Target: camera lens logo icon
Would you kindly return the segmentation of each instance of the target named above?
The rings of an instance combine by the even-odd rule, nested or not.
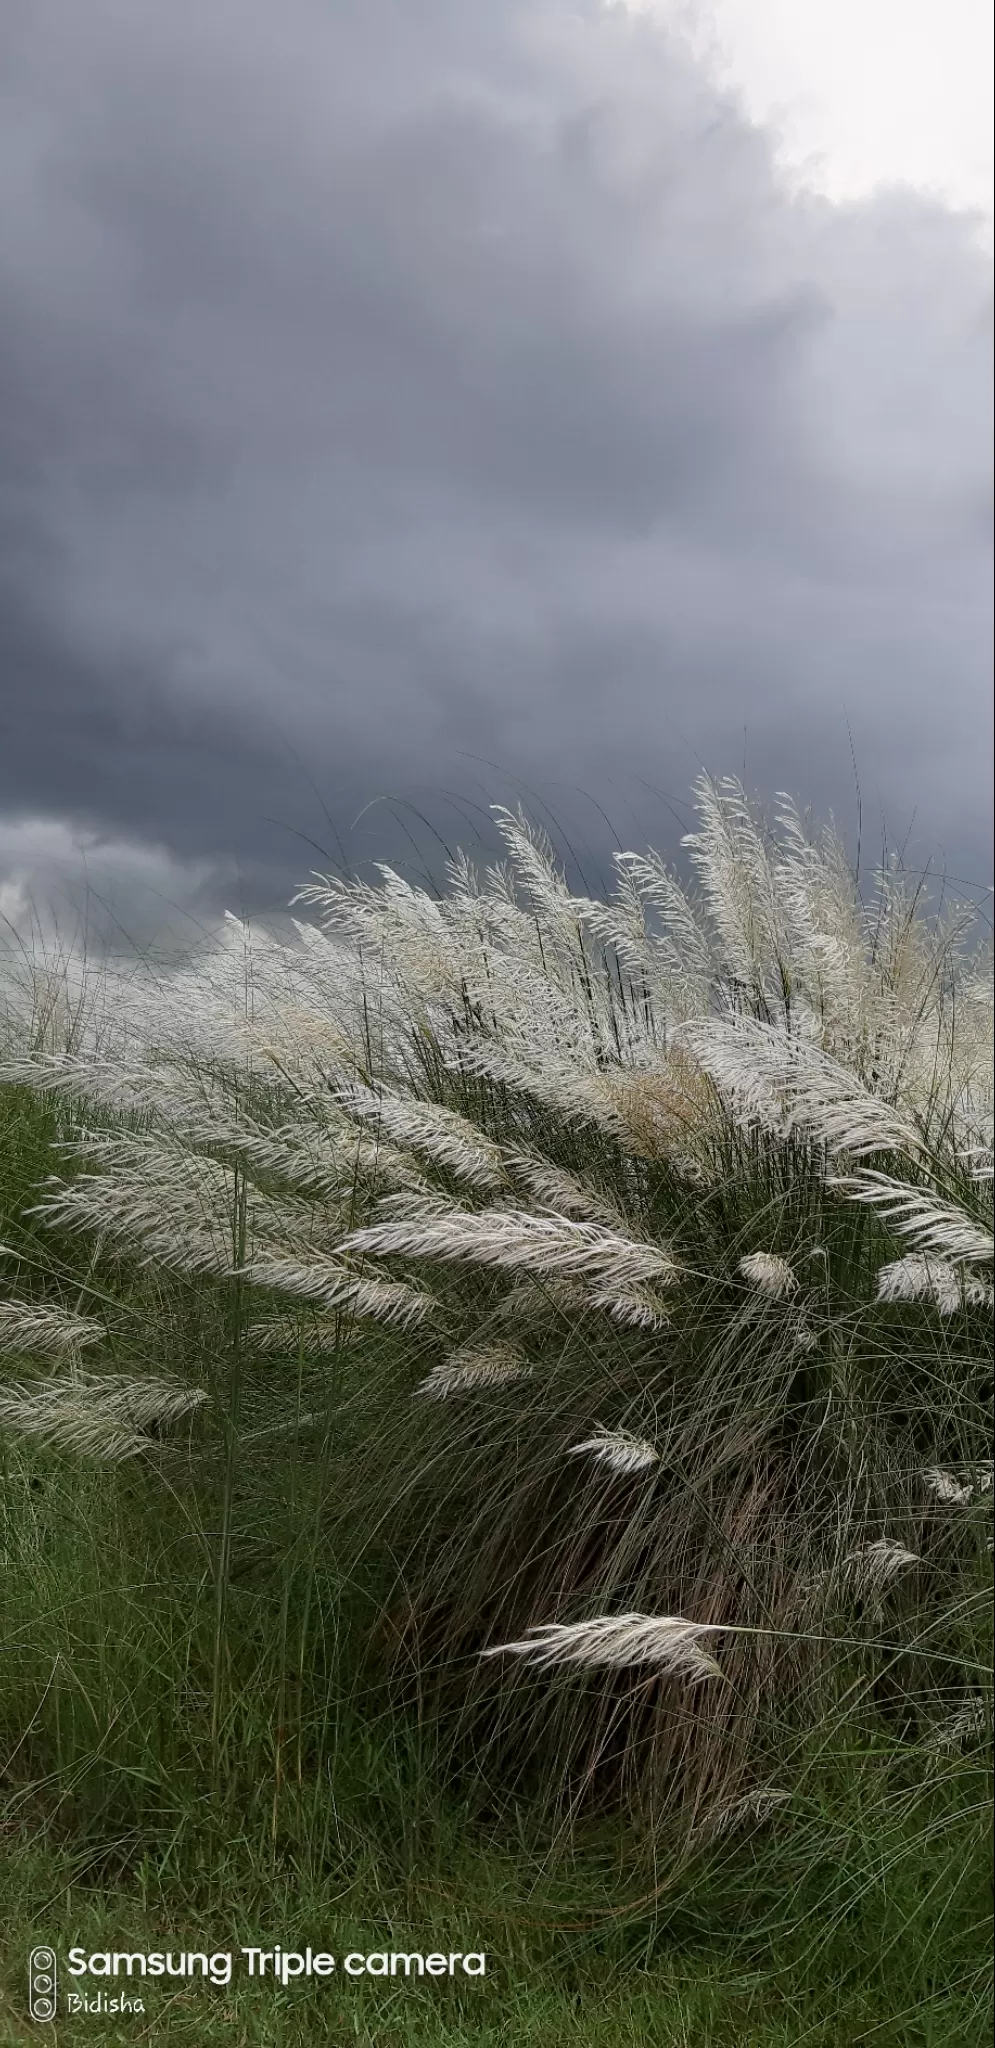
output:
[[[55,1954],[51,1948],[41,1946],[32,1952],[29,1959],[29,2010],[31,2018],[43,2022],[54,2021],[56,2016],[57,1994],[57,1968]]]

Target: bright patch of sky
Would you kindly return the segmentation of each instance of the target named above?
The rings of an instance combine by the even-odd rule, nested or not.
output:
[[[884,184],[906,183],[931,191],[953,205],[981,212],[981,232],[990,243],[993,200],[993,9],[990,0],[703,0],[628,0],[632,6],[681,22],[717,77],[740,92],[752,119],[778,129],[782,162],[803,181],[835,200],[860,199]]]

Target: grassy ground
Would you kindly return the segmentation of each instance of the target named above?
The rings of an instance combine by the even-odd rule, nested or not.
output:
[[[113,1875],[111,1844],[41,1841],[30,1825],[7,1845],[3,1903],[5,1934],[0,2040],[61,2040],[292,2043],[328,2038],[374,2044],[495,2043],[591,2048],[626,2043],[761,2045],[879,2043],[934,2048],[985,2038],[981,1864],[955,1875],[936,1841],[910,1845],[900,1864],[850,1854],[837,1916],[801,1909],[792,1935],[770,1897],[762,1850],[668,1912],[663,1904],[612,1920],[614,1890],[593,1854],[557,1885],[541,1878],[531,1889],[529,1859],[476,1841],[468,1830],[432,1828],[416,1875],[403,1877],[372,1831],[359,1852],[360,1869],[343,1860],[318,1876],[285,1857],[263,1864],[254,1842],[214,1831],[207,1813],[184,1861],[155,1849]],[[482,1947],[487,1955],[487,1977],[467,1984],[356,1981],[278,1988],[237,1975],[229,1986],[149,1985],[143,2017],[82,2014],[53,2028],[33,2027],[24,2016],[26,1955],[41,1940],[67,1950],[181,1948],[218,1950],[311,1943],[337,1953]],[[576,1926],[582,1900],[589,1925]]]
[[[246,1740],[236,1780],[217,1791],[191,1767],[185,1787],[153,1761],[164,1734],[179,1746],[180,1730],[130,1726],[134,1762],[108,1757],[126,1716],[103,1726],[104,1746],[41,1779],[29,1772],[9,1795],[0,1911],[5,1925],[0,2040],[43,2040],[294,2043],[327,2038],[375,2044],[493,2043],[608,2048],[608,2044],[842,2044],[870,2042],[929,2048],[980,2041],[985,2031],[987,1854],[973,1816],[988,1788],[960,1772],[921,1801],[905,1792],[883,1807],[875,1759],[857,1760],[788,1824],[711,1857],[640,1901],[615,1831],[581,1838],[554,1863],[509,1824],[488,1827],[418,1775],[412,1743],[402,1755],[397,1729],[343,1727],[323,1781],[287,1787],[276,1837],[272,1834],[273,1770],[263,1737],[266,1701],[257,1699],[256,1783]],[[463,1983],[356,1980],[276,1987],[237,1971],[230,1985],[149,1984],[143,2016],[80,2015],[45,2029],[25,2019],[25,1958],[40,1942],[54,1944],[64,1965],[69,1949],[237,1951],[243,1946],[328,1949],[333,1953],[485,1951],[486,1977]]]
[[[254,1570],[251,1530],[235,1536],[222,1725],[211,1730],[216,1594],[180,1483],[163,1496],[134,1467],[103,1474],[29,1449],[8,1451],[4,1491],[4,1637],[0,2023],[4,2044],[43,2040],[293,2043],[325,2038],[374,2044],[660,2044],[892,2044],[936,2048],[982,2039],[987,1995],[987,1769],[962,1759],[924,1778],[876,1735],[814,1751],[792,1803],[747,1840],[716,1843],[676,1872],[612,1818],[585,1824],[554,1846],[525,1803],[489,1806],[476,1787],[455,1791],[441,1779],[429,1733],[390,1707],[363,1666],[364,1599],[328,1578],[312,1601],[308,1655],[281,1669],[282,1586]],[[354,1980],[274,1987],[237,1972],[230,1986],[149,1984],[143,2016],[88,2013],[33,2028],[25,2016],[25,1958],[40,1943],[53,1943],[64,1964],[69,1948],[233,1950],[249,1945],[353,1951],[486,1951],[486,1978],[459,1983]]]

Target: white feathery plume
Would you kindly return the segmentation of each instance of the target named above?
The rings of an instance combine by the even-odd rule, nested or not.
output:
[[[175,1137],[219,1145],[236,1145],[257,1127],[237,1101],[245,1081],[241,1065],[226,1065],[216,1056],[208,1067],[201,1065],[176,1042],[173,1047],[159,1047],[138,1063],[89,1053],[34,1055],[0,1064],[0,1081],[12,1081],[35,1088],[39,1094],[58,1094],[128,1116],[147,1116]]]
[[[701,828],[684,836],[682,843],[689,847],[729,974],[739,984],[779,1001],[788,973],[789,947],[769,856],[741,782],[728,776],[716,782],[703,773],[694,786]]]
[[[692,1841],[713,1839],[739,1830],[750,1823],[758,1826],[791,1797],[787,1791],[765,1786],[739,1796],[710,1814],[692,1830]]]
[[[434,1399],[446,1398],[453,1393],[503,1386],[530,1377],[532,1370],[516,1345],[495,1342],[490,1344],[468,1345],[453,1354],[444,1362],[436,1365],[416,1390],[417,1394]]]
[[[788,1261],[773,1253],[759,1252],[745,1256],[739,1262],[739,1272],[761,1292],[773,1299],[784,1299],[796,1293],[798,1288],[797,1278]]]
[[[978,1159],[981,1154],[985,1154],[979,1163],[969,1165],[970,1178],[979,1183],[990,1181],[995,1177],[995,1168],[991,1156],[991,1147],[967,1147],[963,1156],[967,1159]]]
[[[659,854],[650,849],[645,855],[622,851],[614,856],[615,866],[633,882],[642,901],[656,913],[663,933],[666,960],[677,986],[697,998],[695,1007],[705,1007],[713,971],[709,942],[681,885],[669,872]]]
[[[234,1269],[234,1221],[241,1196],[236,1170],[214,1159],[190,1153],[182,1142],[163,1133],[89,1132],[66,1149],[98,1163],[103,1171],[81,1174],[68,1183],[53,1176],[48,1194],[27,1213],[42,1215],[50,1224],[68,1229],[97,1231],[135,1251],[145,1264],[155,1261],[175,1270],[231,1273]],[[251,1187],[245,1189],[246,1225],[250,1237],[287,1231],[296,1209],[288,1196],[276,1204]]]
[[[797,1128],[833,1153],[859,1157],[876,1150],[922,1152],[922,1138],[916,1126],[895,1108],[865,1088],[853,1069],[834,1059],[812,1040],[742,1017],[696,1019],[681,1028],[680,1038],[729,1101],[733,1114],[784,1137]]]
[[[624,1475],[646,1469],[658,1462],[658,1452],[648,1440],[633,1435],[623,1430],[610,1430],[597,1424],[593,1436],[570,1448],[568,1456],[589,1455],[617,1474]]]
[[[932,1254],[910,1254],[879,1269],[877,1277],[877,1300],[888,1302],[929,1300],[942,1315],[955,1313],[965,1306],[992,1305],[992,1286],[948,1260]]]
[[[463,848],[457,848],[456,855],[446,860],[446,873],[453,895],[477,902],[480,896],[480,876]]]
[[[654,978],[653,942],[647,928],[642,900],[632,874],[619,863],[615,855],[619,878],[615,895],[608,902],[575,895],[571,900],[574,911],[585,927],[592,932],[602,947],[611,950],[628,971],[638,979]]]
[[[715,1177],[713,1143],[723,1137],[723,1115],[712,1088],[696,1065],[672,1044],[664,1057],[657,1052],[652,1060],[605,1070],[598,1078],[598,1091],[611,1110],[611,1125],[627,1158],[634,1163],[645,1160],[665,1163],[676,1176],[699,1185]]]
[[[500,1147],[463,1116],[445,1105],[362,1087],[359,1083],[338,1083],[332,1088],[333,1098],[351,1117],[378,1125],[395,1144],[426,1157],[474,1187],[489,1191],[505,1184]]]
[[[959,1206],[948,1201],[929,1188],[913,1185],[874,1169],[864,1168],[853,1174],[834,1178],[830,1183],[852,1200],[872,1206],[897,1234],[909,1238],[918,1252],[962,1261],[991,1261],[995,1253],[995,1237]]]
[[[926,1754],[941,1755],[961,1749],[985,1734],[990,1723],[991,1715],[990,1705],[980,1694],[935,1727],[919,1746]]]
[[[0,1064],[0,1083],[29,1087],[40,1093],[61,1093],[127,1112],[148,1108],[157,1102],[157,1090],[163,1087],[162,1069],[131,1069],[116,1061],[78,1054],[37,1052],[3,1060]]]
[[[492,1214],[489,1208],[476,1212],[467,1211],[459,1197],[438,1188],[431,1187],[419,1192],[414,1199],[420,1214],[440,1219],[476,1213]],[[404,1190],[382,1195],[377,1204],[377,1215],[407,1217],[412,1205],[412,1200]]]
[[[336,1199],[349,1197],[358,1178],[403,1187],[425,1189],[427,1184],[415,1161],[389,1143],[372,1139],[344,1119],[339,1129],[324,1127],[316,1120],[272,1127],[233,1125],[228,1132],[206,1123],[185,1128],[183,1136],[196,1146],[222,1145],[258,1172],[265,1172],[299,1190]]]
[[[40,1353],[59,1358],[66,1357],[81,1348],[99,1341],[106,1334],[103,1325],[92,1319],[73,1314],[63,1309],[17,1301],[0,1300],[0,1354],[21,1353]]]
[[[844,846],[832,824],[822,829],[816,842],[810,838],[796,802],[780,791],[778,821],[783,838],[775,870],[777,893],[791,928],[794,945],[794,973],[830,1028],[859,1033],[865,1021],[872,979],[861,923],[860,898]]]
[[[867,1593],[878,1593],[897,1576],[920,1561],[917,1554],[890,1538],[882,1537],[857,1549],[849,1555],[846,1561],[850,1575]]]
[[[109,1200],[119,1184],[127,1184],[130,1199],[141,1180],[157,1197],[182,1177],[185,1191],[193,1185],[200,1196],[205,1191],[230,1190],[230,1170],[220,1161],[195,1156],[186,1140],[171,1130],[147,1129],[138,1131],[85,1127],[57,1147],[58,1151],[93,1163],[102,1168]]]
[[[537,1202],[559,1215],[600,1223],[611,1229],[625,1229],[625,1219],[615,1206],[567,1171],[540,1155],[507,1147],[503,1151],[503,1162],[515,1179],[523,1184]]]
[[[488,912],[497,920],[495,928],[510,929],[513,921],[520,915],[520,907],[518,903],[516,878],[508,861],[497,860],[486,867],[485,874]]]
[[[964,1505],[969,1503],[974,1496],[975,1489],[972,1485],[961,1482],[955,1475],[940,1468],[932,1467],[924,1471],[923,1478],[930,1491],[937,1499],[945,1504]]]
[[[532,1322],[551,1313],[578,1315],[595,1306],[595,1300],[577,1281],[561,1278],[549,1278],[543,1281],[528,1280],[517,1283],[501,1300],[495,1312],[503,1320]]]
[[[221,1212],[223,1204],[203,1200],[203,1190],[183,1186],[179,1168],[173,1189],[151,1188],[140,1175],[125,1179],[108,1174],[80,1175],[71,1184],[52,1179],[50,1193],[27,1213],[41,1215],[52,1227],[98,1233],[133,1250],[142,1263],[155,1263],[180,1271],[230,1273],[235,1269],[232,1224]],[[197,1168],[208,1168],[214,1162],[196,1161]]]
[[[458,998],[463,963],[457,938],[444,907],[425,891],[414,888],[386,864],[378,863],[379,888],[322,875],[297,893],[294,901],[311,903],[320,909],[329,931],[342,935],[343,951],[361,965],[357,985],[361,993],[360,1009],[372,1001],[379,1025],[396,1021],[402,1041],[405,1020],[420,1014],[424,1019],[433,1004]],[[356,1035],[359,1047],[363,1036],[361,1023]]]
[[[155,1379],[115,1377],[82,1376],[71,1379],[56,1379],[0,1388],[0,1426],[37,1438],[49,1445],[116,1462],[152,1448],[149,1428],[165,1426],[194,1411],[208,1399],[205,1391]]]
[[[648,926],[647,904],[641,892],[636,862],[616,853],[617,888],[608,902],[575,897],[572,903],[585,928],[597,941],[598,982],[588,986],[588,1002],[601,981],[600,974],[613,958],[624,1000],[615,1007],[611,1022],[615,1053],[622,1063],[639,1063],[655,1054],[666,1037],[668,1025],[708,1006],[708,978],[695,978],[678,955],[671,940]],[[606,1027],[610,1019],[597,1001],[593,1005],[606,1051],[611,1049]]]
[[[610,1319],[622,1327],[651,1330],[663,1328],[670,1320],[669,1311],[649,1288],[640,1288],[619,1292],[613,1289],[604,1289],[592,1292],[586,1299],[589,1306],[607,1313]]]
[[[245,1275],[256,1285],[320,1301],[326,1309],[348,1309],[352,1315],[408,1326],[421,1321],[437,1306],[432,1294],[399,1281],[357,1275],[355,1271],[330,1258],[273,1245],[262,1248],[244,1268]]]
[[[92,1051],[60,1052],[37,1051],[0,1061],[0,1082],[29,1087],[40,1093],[62,1093],[126,1112],[161,1111],[164,1099],[205,1106],[206,1082],[175,1059],[160,1053],[137,1062]]]
[[[617,1009],[613,1011],[598,962],[584,947],[579,924],[569,949],[523,912],[514,912],[514,929],[503,934],[499,948],[489,948],[479,960],[467,962],[461,983],[491,1038],[541,1070],[551,1060],[567,1071],[577,1062],[583,1071],[596,1069],[599,1059],[621,1051],[616,1033]]]
[[[535,1061],[526,1061],[519,1053],[488,1041],[457,1046],[453,1052],[453,1066],[462,1073],[494,1081],[516,1092],[527,1094],[557,1112],[567,1122],[590,1122],[618,1140],[626,1138],[627,1125],[613,1092],[609,1074],[586,1062],[564,1060],[550,1049],[558,1042],[552,1034],[544,1052],[536,1048]]]
[[[527,894],[536,915],[561,942],[576,950],[579,940],[579,923],[575,906],[564,878],[557,865],[555,853],[547,834],[528,820],[521,808],[515,814],[502,805],[491,805],[500,832],[508,848],[515,877],[519,885]]]
[[[723,1632],[720,1624],[700,1624],[678,1617],[659,1617],[630,1613],[619,1616],[600,1616],[572,1624],[547,1624],[533,1627],[524,1639],[493,1646],[480,1653],[482,1657],[513,1655],[540,1669],[574,1666],[587,1669],[624,1668],[648,1665],[660,1673],[691,1683],[722,1676],[721,1669],[702,1647],[702,1637]]]
[[[463,1261],[525,1272],[576,1276],[622,1292],[647,1280],[663,1285],[678,1279],[678,1267],[666,1251],[593,1225],[524,1211],[489,1209],[476,1213],[452,1209],[440,1215],[437,1205],[416,1197],[397,1215],[357,1230],[341,1242],[340,1252],[367,1252],[380,1255]]]

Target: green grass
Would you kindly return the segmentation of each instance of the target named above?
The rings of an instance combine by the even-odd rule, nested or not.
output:
[[[942,1839],[915,1834],[883,1855],[880,1836],[850,1842],[842,1867],[839,1816],[822,1815],[826,1843],[822,1901],[795,1896],[787,1914],[772,1893],[774,1876],[790,1881],[790,1868],[771,1845],[714,1873],[676,1899],[619,1913],[607,1856],[601,1868],[594,1846],[555,1878],[518,1852],[480,1840],[457,1814],[423,1819],[417,1867],[405,1873],[372,1813],[354,1822],[320,1874],[296,1861],[287,1844],[276,1857],[261,1856],[257,1837],[220,1824],[205,1805],[182,1853],[160,1847],[114,1869],[126,1844],[72,1839],[42,1845],[29,1824],[9,1845],[4,1882],[3,2042],[43,2037],[23,2020],[24,1958],[37,1941],[96,1949],[170,1947],[236,1951],[244,1944],[327,1947],[334,1951],[484,1949],[488,1975],[470,1984],[355,1982],[276,1988],[238,1975],[226,1989],[149,1986],[142,2025],[87,2016],[59,2025],[58,2039],[290,2042],[327,2038],[383,2043],[632,2044],[844,2044],[872,2041],[936,2048],[985,2038],[983,1859],[952,1872]]]
[[[280,1666],[284,1598],[280,1580],[258,1576],[236,1530],[227,1627],[226,1713],[216,1744],[210,1729],[215,1593],[180,1485],[153,1493],[134,1467],[101,1473],[29,1449],[8,1451],[4,1506],[3,1844],[0,1915],[4,1928],[0,2041],[44,2039],[24,2018],[25,1957],[36,1943],[101,1948],[316,1946],[334,1951],[485,1949],[487,1978],[466,1984],[357,1982],[275,1988],[237,1976],[229,1988],[149,1985],[143,2019],[88,2015],[59,2022],[58,2040],[291,2043],[327,2038],[381,2044],[693,2044],[898,2043],[933,2048],[981,2039],[987,1991],[987,1769],[964,1758],[924,1779],[878,1734],[858,1742],[849,1723],[810,1755],[793,1801],[747,1842],[723,1841],[684,1866],[647,1873],[650,1846],[612,1817],[582,1823],[555,1850],[525,1801],[494,1812],[445,1783],[430,1732],[397,1710],[363,1653],[372,1601],[328,1574],[312,1598],[304,1683]]]

